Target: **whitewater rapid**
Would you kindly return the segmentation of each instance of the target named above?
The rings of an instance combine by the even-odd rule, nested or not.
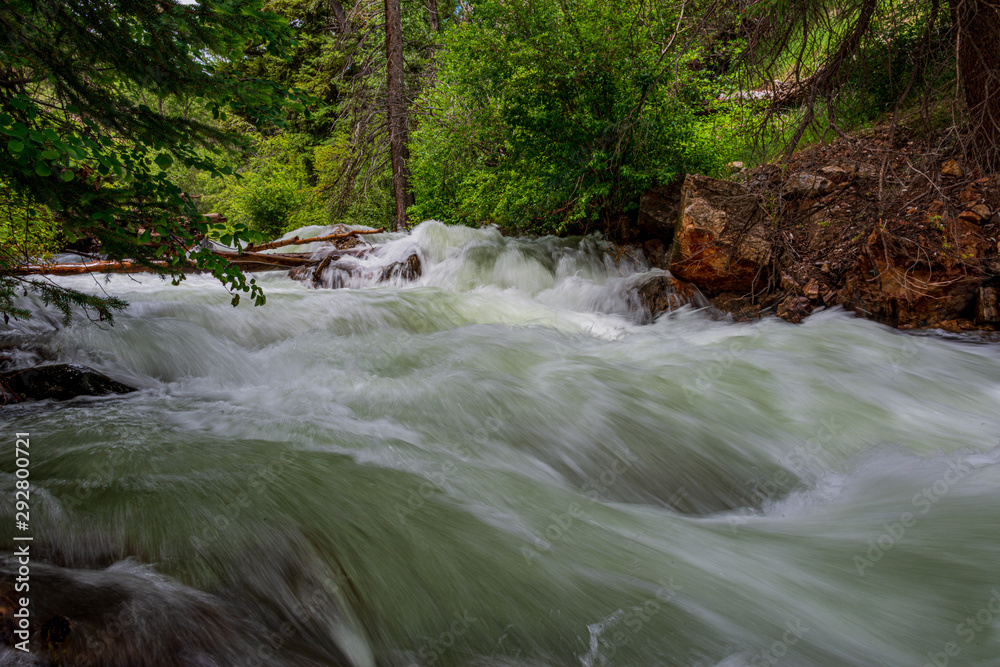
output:
[[[475,230],[425,222],[408,235],[374,235],[366,273],[343,289],[310,289],[279,272],[258,274],[268,305],[231,307],[227,293],[208,277],[189,276],[179,288],[151,276],[69,277],[61,285],[119,295],[131,303],[113,327],[79,318],[67,327],[51,311],[1,329],[8,356],[21,364],[62,361],[84,364],[141,389],[124,397],[6,406],[0,410],[2,433],[31,432],[39,615],[66,616],[73,624],[63,650],[93,664],[266,665],[1000,665],[1000,345],[928,335],[904,335],[841,311],[820,312],[796,326],[772,318],[741,325],[689,308],[647,322],[632,288],[655,273],[640,257],[616,256],[598,239],[510,239],[491,229]],[[377,284],[378,269],[416,253],[424,270],[418,279]],[[13,497],[14,456],[0,456],[0,496]],[[0,589],[8,583],[13,564],[0,561]],[[11,526],[14,508],[4,503],[0,523]]]

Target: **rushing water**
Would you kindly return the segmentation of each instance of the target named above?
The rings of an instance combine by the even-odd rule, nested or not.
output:
[[[607,258],[596,240],[504,240],[495,231],[450,228],[429,221],[407,236],[381,236],[375,267],[419,253],[425,274],[412,284],[310,290],[278,273],[260,275],[269,297],[265,308],[231,307],[225,291],[208,278],[191,277],[179,288],[146,275],[64,279],[68,286],[123,295],[132,304],[113,327],[43,315],[9,327],[8,341],[32,341],[23,363],[42,357],[86,364],[142,389],[131,396],[2,408],[3,440],[12,446],[15,430],[31,433],[34,624],[65,616],[72,626],[50,664],[181,665],[1000,665],[1000,348],[995,345],[904,335],[841,312],[820,313],[797,326],[772,319],[737,325],[688,309],[647,324],[628,290],[647,275],[638,263]],[[8,446],[0,460],[0,494],[13,498],[14,460]],[[12,503],[3,502],[3,534],[13,533]],[[0,568],[8,592],[16,565],[8,558]]]

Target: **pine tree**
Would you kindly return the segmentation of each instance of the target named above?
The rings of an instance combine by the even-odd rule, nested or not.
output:
[[[212,158],[239,141],[239,137],[193,115],[172,113],[170,101],[197,102],[216,119],[224,119],[227,110],[255,124],[279,123],[282,106],[295,98],[269,81],[237,76],[228,65],[253,50],[279,54],[291,43],[287,26],[262,8],[263,0],[199,0],[198,4],[185,5],[169,0],[8,0],[0,10],[0,171],[5,189],[55,213],[67,239],[94,236],[109,259],[131,258],[179,280],[190,261],[210,271],[233,291],[236,304],[242,291],[263,304],[261,289],[225,260],[195,246],[210,228],[183,192],[168,177],[167,170],[175,161],[220,175],[229,171]],[[63,306],[71,302],[95,308],[102,319],[123,305],[120,301],[89,297],[55,287],[49,282],[9,275],[11,267],[22,260],[4,248],[0,255],[0,313],[20,317],[26,314],[11,301],[16,287],[34,289]],[[248,231],[236,228],[233,238],[249,240]],[[142,99],[157,100],[153,107]]]

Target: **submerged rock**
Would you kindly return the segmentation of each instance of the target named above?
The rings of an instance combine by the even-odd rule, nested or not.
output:
[[[123,384],[87,367],[74,364],[53,364],[11,371],[0,374],[0,392],[17,401],[32,399],[48,399],[65,400],[79,396],[98,396],[135,392],[136,388]]]
[[[411,281],[420,277],[422,273],[422,268],[419,256],[415,253],[408,256],[406,260],[393,263],[382,269],[379,278],[379,282],[386,282],[396,278],[406,281]]]
[[[706,307],[710,305],[705,296],[693,285],[678,279],[668,273],[661,275],[654,276],[637,286],[633,290],[643,308],[654,318],[664,313],[676,310],[685,306],[690,306],[698,308]]]

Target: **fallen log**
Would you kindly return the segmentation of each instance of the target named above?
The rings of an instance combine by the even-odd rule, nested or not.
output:
[[[282,241],[276,241],[258,246],[251,246],[240,252],[213,251],[213,254],[224,258],[239,268],[253,271],[300,267],[319,264],[323,258],[314,258],[313,253],[280,253],[268,254],[259,251],[292,245],[331,241],[366,234],[383,233],[382,229],[360,230],[303,239],[296,237]],[[6,274],[19,276],[40,274],[59,275],[79,275],[91,273],[126,273],[155,272],[161,269],[173,268],[186,272],[194,272],[203,271],[193,261],[183,265],[172,265],[164,261],[154,261],[145,265],[132,260],[100,260],[86,263],[26,265],[10,269]],[[348,249],[337,251],[341,254],[361,255],[368,249],[360,251]]]
[[[127,273],[156,272],[162,269],[175,268],[185,272],[197,272],[205,270],[200,268],[192,261],[182,265],[171,265],[164,261],[153,261],[151,266],[147,264],[141,264],[133,260],[108,260],[84,263],[27,265],[13,268],[7,274],[20,276],[42,274],[63,276],[96,273]],[[273,270],[315,264],[321,261],[307,254],[296,254],[230,253],[216,252],[215,255],[222,257],[241,269],[253,270]]]
[[[40,274],[63,275],[76,275],[90,273],[110,272],[123,273],[149,272],[155,271],[159,268],[166,268],[170,265],[164,261],[157,261],[152,263],[153,267],[130,260],[119,261],[115,260],[82,263],[64,264],[57,264],[25,265],[12,268],[5,272],[10,275],[25,275]]]
[[[325,236],[301,239],[297,236],[290,239],[274,241],[257,246],[252,245],[244,248],[243,253],[256,252],[293,245],[332,241],[361,235],[381,233],[385,232],[382,228],[373,230],[356,230],[344,233],[338,233]]]

